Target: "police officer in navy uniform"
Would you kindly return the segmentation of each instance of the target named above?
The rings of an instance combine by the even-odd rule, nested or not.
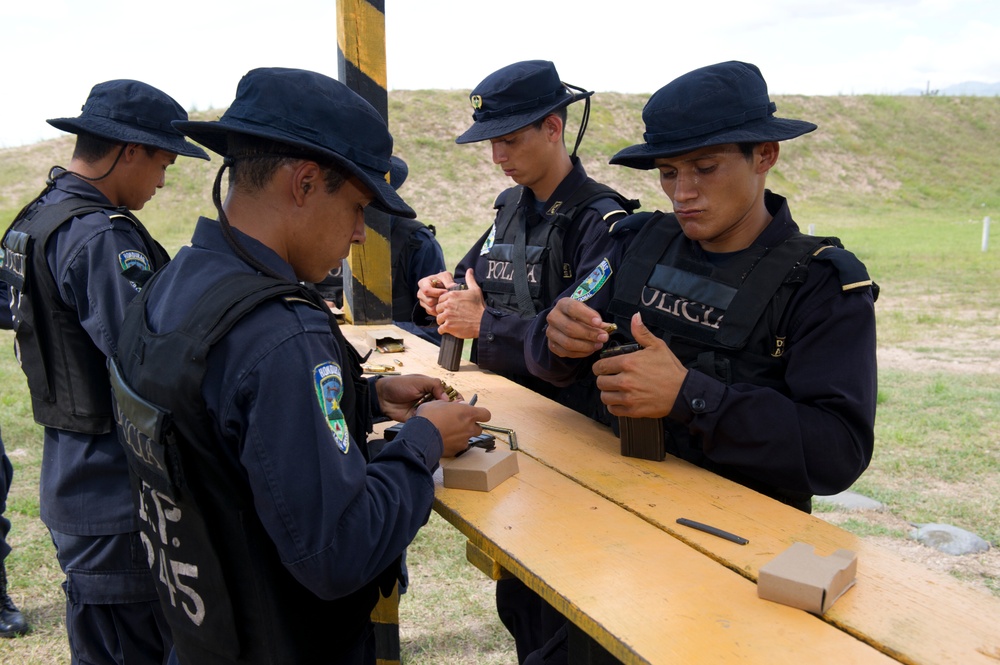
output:
[[[446,270],[443,251],[435,236],[435,229],[414,219],[393,215],[389,219],[392,275],[392,320],[395,325],[436,344],[440,341],[436,322],[428,318],[416,299],[419,279],[424,276]],[[343,265],[338,265],[316,287],[323,297],[339,309],[343,306]],[[398,191],[408,177],[408,167],[405,161],[394,154],[390,160],[389,180],[391,186]]]
[[[878,291],[863,264],[834,238],[816,238],[800,233],[785,199],[765,188],[765,178],[777,161],[780,142],[815,130],[813,123],[777,117],[759,68],[743,62],[726,62],[691,71],[658,90],[644,107],[645,142],[619,151],[610,163],[656,171],[674,213],[638,213],[614,233],[623,241],[608,259],[614,273],[608,282],[583,284],[572,297],[560,300],[547,317],[547,342],[527,350],[529,368],[552,381],[570,381],[609,340],[601,320],[613,319],[642,350],[596,361],[591,368],[612,415],[662,420],[666,451],[804,511],[810,511],[812,494],[830,495],[846,489],[867,469],[873,450],[876,397],[876,345],[874,303]],[[565,662],[565,645],[554,642],[528,662]]]
[[[436,318],[439,332],[472,340],[471,361],[600,420],[605,415],[590,385],[559,389],[532,376],[525,365],[523,349],[532,321],[562,293],[595,268],[610,250],[609,226],[639,205],[588,177],[576,153],[586,128],[591,93],[562,82],[552,61],[534,60],[515,63],[490,74],[469,94],[473,109],[473,125],[455,140],[460,144],[490,141],[493,161],[517,184],[497,196],[495,222],[457,265],[455,273],[441,272],[420,279],[418,299],[429,315]],[[567,151],[564,138],[568,104],[581,100],[587,104],[572,155]],[[467,285],[464,291],[447,291],[455,283]]]
[[[53,167],[43,192],[21,211],[3,237],[5,259],[0,278],[11,286],[17,356],[26,375],[36,422],[44,426],[44,447],[40,486],[41,518],[50,531],[65,578],[67,628],[73,663],[162,662],[171,643],[140,543],[130,490],[127,464],[114,427],[105,357],[113,355],[125,306],[136,295],[145,279],[167,261],[167,254],[130,211],[140,210],[165,182],[165,171],[179,155],[208,159],[206,152],[184,140],[170,122],[188,118],[182,107],[164,92],[136,80],[114,80],[94,85],[79,117],[52,119],[49,124],[78,136],[69,168]]]
[[[149,282],[127,312],[118,356],[111,365],[120,427],[130,459],[150,566],[158,572],[158,590],[175,639],[174,662],[193,665],[224,663],[375,663],[371,613],[380,591],[389,593],[397,579],[401,554],[430,515],[438,459],[464,451],[490,411],[448,399],[442,381],[421,375],[362,378],[360,357],[343,336],[329,307],[310,286],[346,257],[352,244],[365,242],[364,206],[411,218],[416,216],[385,180],[393,142],[383,119],[372,106],[336,79],[298,69],[266,68],[251,70],[240,81],[235,99],[219,121],[176,123],[185,134],[225,157],[213,190],[219,220],[199,219],[191,243]],[[404,422],[401,432],[370,460],[365,442],[377,415]],[[230,186],[223,205],[220,180],[228,167]]]

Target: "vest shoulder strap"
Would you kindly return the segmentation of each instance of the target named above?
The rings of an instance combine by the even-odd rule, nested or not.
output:
[[[716,336],[716,341],[725,347],[740,348],[745,344],[763,314],[795,266],[808,261],[813,253],[825,245],[840,244],[836,238],[815,237],[799,233],[795,233],[780,244],[766,252],[744,281],[726,312],[726,320]],[[787,298],[779,304],[782,311],[787,303]]]
[[[837,270],[843,292],[862,291],[867,288],[871,288],[873,297],[877,301],[880,288],[871,278],[864,263],[851,252],[838,245],[824,245],[814,252],[812,259],[826,262],[830,264]]]

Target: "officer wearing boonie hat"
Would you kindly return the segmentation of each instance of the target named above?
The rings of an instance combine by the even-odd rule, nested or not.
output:
[[[476,364],[596,416],[599,406],[530,377],[523,360],[525,334],[531,321],[579,278],[597,269],[611,246],[607,228],[639,204],[588,177],[576,153],[585,132],[592,92],[562,82],[553,63],[542,59],[513,63],[487,76],[470,92],[473,124],[455,140],[460,144],[490,140],[493,161],[517,184],[497,196],[495,222],[460,262],[453,273],[443,272],[422,278],[418,298],[427,313],[438,321],[439,332],[473,340],[471,358]],[[587,100],[573,153],[567,152],[564,136],[568,104]],[[447,292],[448,286],[465,283],[467,290]]]
[[[385,123],[373,107],[341,83],[321,74],[297,69],[265,68],[250,70],[239,83],[235,100],[218,121],[175,123],[180,130],[225,157],[213,194],[220,220],[199,219],[190,245],[148,283],[130,310],[112,371],[123,436],[144,506],[161,506],[161,513],[147,509],[143,532],[153,546],[149,562],[154,569],[177,571],[176,579],[163,575],[157,587],[175,638],[174,663],[375,663],[374,640],[370,614],[380,592],[390,592],[398,577],[400,556],[430,513],[439,458],[461,452],[491,414],[486,409],[448,400],[442,381],[415,375],[365,380],[359,359],[319,294],[301,282],[317,282],[365,239],[363,208],[369,203],[397,216],[414,217],[414,213],[386,180],[393,142]],[[365,440],[376,415],[406,422],[399,435],[370,460]],[[229,168],[229,190],[223,205],[220,188],[222,172]],[[428,394],[437,399],[417,405]]]
[[[864,265],[833,238],[816,238],[800,233],[785,199],[765,188],[765,178],[778,159],[780,142],[815,130],[813,123],[777,117],[759,68],[744,62],[724,62],[685,73],[653,94],[644,108],[645,142],[621,150],[610,162],[640,169],[657,169],[661,185],[673,206],[673,214],[640,213],[619,224],[614,233],[622,242],[612,258],[615,275],[586,301],[563,298],[547,318],[547,345],[530,349],[529,368],[552,381],[571,375],[610,339],[594,319],[615,321],[622,341],[635,341],[642,347],[637,353],[598,360],[592,367],[612,415],[661,419],[667,452],[807,512],[813,494],[832,494],[850,487],[870,463],[877,390],[874,302],[878,292]],[[566,663],[566,641],[547,644],[548,655],[534,654],[525,663]]]
[[[544,341],[544,332],[532,340],[527,337],[532,321],[543,320],[548,308],[580,279],[590,274],[606,275],[606,258],[614,247],[608,229],[639,204],[588,177],[576,153],[586,129],[592,92],[562,82],[553,63],[542,59],[514,63],[487,76],[470,92],[473,124],[455,140],[460,144],[490,140],[493,160],[516,184],[496,197],[494,223],[473,246],[453,271],[430,275],[421,280],[418,298],[428,315],[435,317],[441,332],[472,341],[471,361],[596,419],[608,421],[590,374],[585,374],[582,380],[550,384],[531,375],[524,362],[525,350],[533,341]],[[543,612],[555,611],[515,578],[497,584],[497,604],[501,618],[515,638],[519,655],[523,656],[550,637],[541,626]],[[583,100],[587,101],[573,153],[567,151],[564,135],[568,104]],[[465,284],[467,290],[447,291],[455,283]]]
[[[78,117],[47,120],[53,126],[78,136],[68,168],[52,167],[44,191],[19,213],[3,237],[4,263],[0,279],[11,286],[16,347],[31,395],[35,421],[45,427],[40,487],[41,516],[55,543],[59,563],[66,576],[66,622],[73,662],[113,663],[114,654],[144,662],[162,662],[171,641],[146,564],[134,554],[142,551],[125,456],[115,433],[106,360],[113,353],[125,307],[149,275],[168,261],[167,254],[130,210],[140,210],[165,182],[165,172],[179,154],[208,160],[208,155],[172,127],[171,122],[188,118],[177,101],[147,83],[131,80],[112,80],[94,85]]]

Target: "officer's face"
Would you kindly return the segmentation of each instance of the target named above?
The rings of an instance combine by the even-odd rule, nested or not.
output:
[[[157,189],[165,186],[165,176],[167,168],[176,162],[177,154],[159,150],[150,155],[143,146],[130,144],[125,150],[130,153],[125,163],[128,177],[126,186],[122,188],[121,199],[117,203],[131,210],[140,210],[154,195]]]
[[[320,282],[348,256],[352,244],[363,244],[365,240],[364,209],[372,200],[372,194],[356,177],[352,177],[332,194],[327,192],[320,178],[316,197],[310,201],[313,205],[310,220],[303,232],[290,239],[288,261],[293,267],[299,279],[310,282]]]
[[[778,144],[774,142],[756,145],[752,158],[748,160],[735,144],[712,146],[674,157],[656,159],[655,163],[660,175],[661,187],[673,204],[674,213],[687,237],[700,243],[705,250],[716,252],[738,251],[749,246],[771,219],[763,203],[764,180],[767,172],[777,159]]]
[[[515,132],[491,140],[493,162],[501,167],[504,173],[518,184],[534,190],[534,186],[545,177],[548,170],[547,150],[549,145],[544,136],[544,130],[529,126]]]

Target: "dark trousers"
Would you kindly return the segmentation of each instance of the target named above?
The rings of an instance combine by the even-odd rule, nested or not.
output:
[[[524,665],[619,665],[620,661],[615,658],[588,635],[570,622],[546,601],[517,578],[510,577],[498,581],[496,591],[497,607],[499,618],[514,638],[519,664]]]
[[[159,602],[148,565],[145,551],[138,533],[130,533],[100,536],[79,536],[50,531],[60,565],[66,576],[63,586],[66,596],[66,626],[73,665],[127,665],[134,663],[149,665],[165,663],[172,644],[171,634]]]
[[[13,468],[5,452],[1,434],[0,434],[0,562],[4,561],[10,551],[10,548],[6,541],[6,537],[9,532],[11,525],[10,521],[4,516],[8,492],[13,474]]]

